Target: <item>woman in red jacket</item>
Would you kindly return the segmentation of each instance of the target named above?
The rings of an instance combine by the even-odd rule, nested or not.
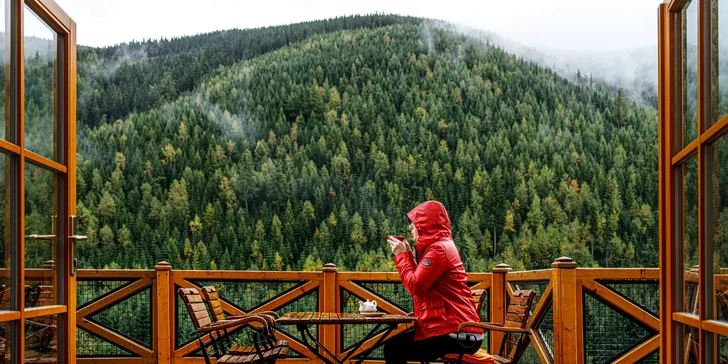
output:
[[[467,284],[467,277],[450,229],[450,221],[444,206],[436,201],[429,201],[421,204],[407,214],[411,222],[410,226],[418,258],[417,262],[408,242],[389,237],[388,241],[395,255],[394,260],[404,285],[413,298],[415,315],[418,319],[414,331],[409,330],[385,342],[384,353],[386,364],[403,364],[409,361],[434,361],[446,354],[459,353],[462,349],[461,343],[468,347],[466,354],[472,354],[480,348],[483,338],[483,331],[478,328],[468,328],[458,337],[457,332],[458,326],[464,322],[479,322],[471,292]]]

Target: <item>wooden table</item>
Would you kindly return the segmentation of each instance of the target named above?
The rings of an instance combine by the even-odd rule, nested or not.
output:
[[[359,364],[378,346],[397,328],[399,324],[416,323],[416,318],[412,316],[389,314],[375,317],[349,313],[295,312],[290,312],[285,314],[276,320],[277,324],[282,325],[295,325],[300,333],[304,345],[323,361],[328,364],[341,364],[346,361],[367,341],[374,337],[381,326],[386,325],[387,328],[377,341],[368,349],[363,352],[360,359],[356,362]],[[309,325],[344,325],[346,324],[372,324],[376,325],[365,337],[357,342],[353,347],[344,357],[340,359],[320,343],[317,338],[312,335],[309,330]],[[327,357],[319,352],[319,348],[329,356]],[[313,343],[309,343],[309,338]]]

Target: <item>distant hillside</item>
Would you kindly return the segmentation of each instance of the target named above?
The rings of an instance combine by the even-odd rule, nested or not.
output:
[[[247,31],[247,43],[228,42],[225,33],[199,36],[206,48],[176,55],[174,41],[133,45],[128,53],[145,48],[146,57],[129,58],[107,79],[94,74],[103,63],[121,59],[122,47],[106,53],[88,48],[78,60],[86,92],[95,90],[80,117],[91,128],[80,128],[78,188],[80,221],[91,239],[79,248],[82,267],[149,267],[163,259],[180,268],[213,269],[315,269],[329,260],[348,270],[388,270],[393,268],[384,235],[406,231],[405,212],[426,199],[438,199],[448,207],[457,244],[470,271],[481,271],[503,261],[517,268],[545,268],[560,255],[572,255],[581,266],[657,266],[657,120],[655,110],[640,107],[605,90],[577,85],[546,68],[446,30],[429,28],[410,18],[375,16],[367,18],[341,18],[335,28],[350,29],[311,36],[284,27],[265,35]],[[215,72],[192,85],[204,72],[212,64],[221,64]],[[247,50],[242,46],[260,43],[268,46]],[[290,37],[279,34],[295,34],[298,41],[289,43]],[[356,25],[360,21],[374,25],[367,27]]]
[[[421,22],[420,18],[392,15],[350,16],[288,25],[250,29],[235,29],[178,38],[132,42],[104,48],[78,47],[78,119],[82,124],[94,126],[101,122],[112,122],[133,112],[143,112],[161,106],[164,102],[176,99],[182,93],[190,91],[220,66],[228,66],[240,61],[252,58],[313,36],[348,29],[373,28],[400,23],[417,24]]]

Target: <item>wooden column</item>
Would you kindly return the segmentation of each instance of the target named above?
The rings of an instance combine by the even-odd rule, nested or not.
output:
[[[155,266],[156,276],[156,283],[154,286],[156,289],[155,299],[156,315],[153,315],[153,338],[156,337],[155,348],[157,355],[157,364],[169,364],[171,359],[171,354],[173,350],[171,338],[171,324],[174,319],[172,313],[173,311],[170,300],[170,272],[172,268],[168,262],[162,261]]]
[[[337,306],[337,286],[336,282],[337,268],[335,264],[331,263],[326,263],[322,269],[323,275],[323,281],[319,293],[319,312],[335,313],[340,311]],[[320,325],[318,329],[319,340],[324,346],[338,356],[340,349],[337,332],[340,327],[337,325]]]
[[[492,283],[490,291],[490,304],[489,321],[492,322],[504,324],[506,317],[506,313],[508,302],[508,292],[506,284],[506,273],[513,271],[508,264],[499,264],[492,269]],[[490,331],[489,336],[491,352],[496,352],[500,347],[503,337],[503,333],[494,331]]]
[[[581,351],[579,346],[581,329],[578,324],[578,311],[579,299],[576,284],[576,271],[577,263],[572,258],[566,257],[560,257],[552,265],[553,308],[554,356],[554,362],[564,364],[579,363],[583,362],[583,356],[580,357],[579,352]]]

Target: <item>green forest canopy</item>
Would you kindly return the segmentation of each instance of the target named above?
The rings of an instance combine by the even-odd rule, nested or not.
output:
[[[163,259],[178,269],[223,269],[310,270],[332,261],[342,270],[374,271],[394,269],[385,235],[405,233],[405,213],[422,201],[436,198],[448,208],[456,241],[468,271],[483,271],[502,261],[517,269],[547,268],[557,256],[569,255],[582,266],[656,266],[658,258],[657,209],[657,112],[626,101],[621,93],[572,83],[548,69],[524,61],[491,46],[411,18],[375,15],[243,31],[222,32],[167,41],[136,43],[105,49],[85,48],[79,51],[79,94],[78,205],[83,229],[91,239],[79,246],[80,267],[150,268]],[[232,35],[248,40],[232,43]]]

